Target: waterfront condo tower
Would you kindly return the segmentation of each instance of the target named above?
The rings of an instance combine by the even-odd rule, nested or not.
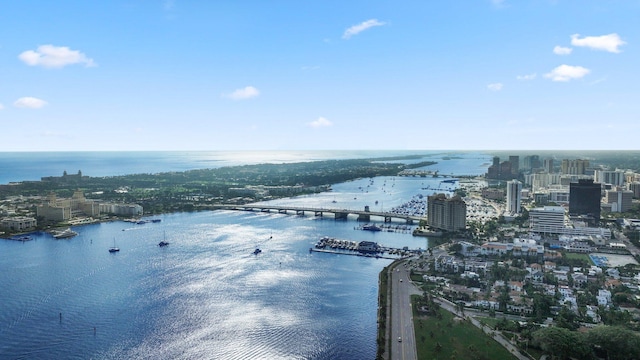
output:
[[[440,193],[428,197],[428,206],[427,217],[429,226],[434,229],[449,231],[456,231],[465,230],[466,226],[466,205],[460,196],[456,196],[449,198],[444,194]]]

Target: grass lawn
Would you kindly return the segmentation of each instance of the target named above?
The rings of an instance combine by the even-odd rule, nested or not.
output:
[[[588,254],[578,253],[572,253],[566,252],[562,255],[568,259],[578,259],[587,263],[588,264],[592,265],[593,263],[589,257]]]
[[[453,314],[440,308],[437,316],[426,316],[418,313],[414,307],[414,324],[418,356],[418,359],[514,359],[511,354],[499,344],[469,322],[461,320],[454,320]],[[416,299],[411,299],[414,304]]]

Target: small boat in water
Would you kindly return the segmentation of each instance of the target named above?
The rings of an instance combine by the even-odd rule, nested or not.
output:
[[[120,250],[117,246],[116,248],[115,240],[114,238],[114,244],[111,248],[110,247],[108,251],[111,253],[119,252]]]
[[[166,240],[166,232],[164,238],[161,242],[159,242],[158,246],[160,247],[164,247],[170,244]]]

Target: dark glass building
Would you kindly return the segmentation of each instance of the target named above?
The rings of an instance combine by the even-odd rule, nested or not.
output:
[[[595,183],[590,179],[580,179],[579,181],[570,183],[569,211],[569,215],[574,216],[579,216],[585,218],[589,224],[594,226],[598,224],[600,219],[601,199],[601,183]]]

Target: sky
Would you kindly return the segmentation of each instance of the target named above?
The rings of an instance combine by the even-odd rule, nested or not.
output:
[[[640,126],[640,0],[399,0],[302,1],[298,0],[146,0],[72,1],[24,0],[3,2],[0,13],[0,151],[215,150],[436,150],[637,149]]]

